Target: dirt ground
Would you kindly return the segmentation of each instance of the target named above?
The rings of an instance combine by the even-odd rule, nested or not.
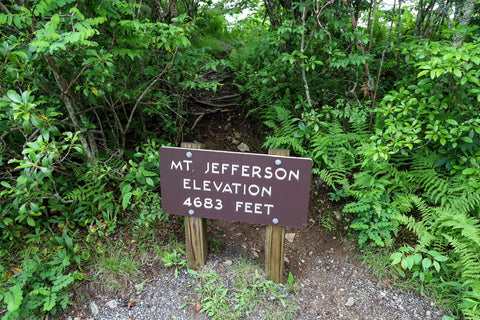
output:
[[[308,226],[304,229],[287,228],[285,246],[285,278],[291,271],[297,287],[288,297],[295,300],[298,310],[292,319],[389,319],[442,319],[442,314],[432,302],[416,293],[393,287],[388,279],[372,274],[361,260],[354,244],[344,236],[347,226],[343,225],[339,215],[340,209],[331,202],[320,182],[314,182],[311,195]],[[185,304],[185,296],[190,297],[194,302],[195,296],[188,284],[191,280],[185,270],[181,270],[178,278],[173,279],[173,269],[168,269],[158,262],[152,263],[145,261],[144,271],[145,287],[140,295],[135,295],[135,281],[126,281],[123,290],[111,293],[92,282],[79,285],[72,297],[74,305],[64,313],[64,318],[73,320],[88,319],[210,319],[193,305]],[[237,151],[241,143],[249,147],[249,152],[266,153],[261,147],[264,138],[261,125],[247,118],[242,107],[218,97],[229,97],[236,94],[234,87],[227,84],[219,89],[216,97],[202,96],[192,101],[193,115],[189,123],[191,129],[184,141],[205,143],[207,149],[227,151]],[[206,268],[224,275],[227,287],[232,264],[244,259],[260,266],[264,266],[265,226],[217,220],[209,222],[208,237],[212,240]],[[181,229],[175,230],[175,226],[163,233],[165,239],[176,236],[182,240]],[[245,319],[270,319],[260,310],[256,310]],[[323,227],[321,221],[336,227],[333,232]],[[116,301],[114,306],[107,304],[112,301]],[[92,301],[98,308],[92,309]],[[219,106],[219,102],[226,102]]]

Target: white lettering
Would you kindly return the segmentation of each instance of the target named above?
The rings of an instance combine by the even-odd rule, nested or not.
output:
[[[211,173],[214,174],[220,174],[220,171],[218,169],[219,163],[214,162],[212,163],[211,164]]]
[[[193,190],[202,190],[202,189],[201,187],[197,185],[197,180],[194,179],[193,182]]]
[[[270,215],[270,209],[274,207],[274,205],[272,204],[264,204],[264,205],[267,209],[267,215]]]
[[[267,179],[271,179],[273,175],[272,174],[272,170],[271,172],[272,168],[270,167],[266,167],[265,169],[265,173],[264,178]]]
[[[285,179],[287,175],[287,171],[283,168],[277,168],[275,171],[275,178],[278,180],[283,180]],[[279,175],[279,172],[282,172],[282,175]]]
[[[211,191],[210,185],[211,181],[207,180],[204,180],[203,183],[203,191]]]
[[[295,173],[293,170],[290,170],[289,173],[289,179],[287,180],[292,181],[292,177],[294,177],[296,181],[299,181],[299,173],[300,175],[298,168]]]
[[[272,187],[270,186],[267,187],[263,186],[262,188],[261,197],[264,197],[267,193],[270,198],[272,195]]]
[[[191,190],[195,190],[209,192],[228,193],[238,195],[245,195],[265,197],[272,197],[272,186],[260,186],[256,184],[246,184],[235,182],[230,183],[226,183],[222,181],[208,180],[200,180],[188,178],[183,178],[183,189]]]
[[[242,186],[242,184],[240,183],[232,183],[232,185],[235,189],[234,194],[238,194],[239,193],[238,188]]]
[[[254,184],[253,184],[248,187],[248,191],[251,196],[257,196],[259,194],[260,190],[259,186]]]
[[[238,212],[239,211],[239,207],[240,209],[243,205],[243,202],[239,201],[236,201],[235,210],[235,212]]]
[[[223,182],[220,182],[220,183],[218,186],[216,181],[213,181],[213,184],[216,191],[219,192],[223,184]]]
[[[192,160],[186,160],[178,161],[176,164],[174,160],[172,160],[170,170],[174,169],[176,170],[180,169],[179,170],[183,171],[182,161],[186,166],[186,171],[190,171],[190,165],[192,162]]]
[[[223,174],[221,175],[229,174],[233,176],[238,174],[242,177],[262,179],[268,179],[266,180],[275,179],[281,181],[285,180],[290,181],[300,181],[300,170],[288,170],[284,168],[261,167],[256,165],[243,165],[214,162],[207,162],[204,174]],[[171,165],[171,169],[179,170],[183,171],[184,167],[188,172],[190,169],[191,160],[184,160],[176,162],[172,160]]]
[[[222,169],[221,173],[224,174],[226,174],[224,173],[228,170],[229,164],[227,163],[222,163],[221,166]]]
[[[207,162],[206,165],[206,171],[203,173],[205,174],[209,173],[209,164],[211,163]]]
[[[263,214],[265,213],[270,216],[271,210],[274,206],[273,204],[269,204],[257,203],[250,202],[236,201],[235,206],[235,212],[246,213]]]
[[[242,165],[241,174],[242,177],[250,177],[249,172],[250,166],[248,165]]]
[[[252,166],[252,172],[251,176],[254,178],[256,177],[260,179],[261,179],[261,167],[257,166]]]
[[[225,184],[224,188],[222,192],[225,193],[232,193],[233,195],[233,192],[229,184]]]

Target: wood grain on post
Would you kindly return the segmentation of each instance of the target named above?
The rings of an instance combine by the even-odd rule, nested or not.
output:
[[[185,225],[185,236],[187,260],[187,265],[190,269],[197,270],[204,266],[206,263],[208,250],[206,233],[207,225],[206,219],[190,216],[186,216],[184,221]],[[185,142],[181,143],[181,148],[204,149],[206,145],[199,143],[192,143]]]
[[[276,283],[283,283],[284,252],[285,232],[285,226],[268,225],[266,228],[265,261],[265,267],[267,279],[275,282]],[[268,154],[270,155],[289,156],[289,150],[281,149],[269,149]]]

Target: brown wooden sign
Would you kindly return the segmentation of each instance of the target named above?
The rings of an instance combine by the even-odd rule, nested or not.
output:
[[[312,163],[311,159],[279,156],[168,147],[161,147],[160,152],[160,168],[162,205],[164,213],[204,218],[246,222],[258,224],[286,226],[301,228],[306,227]]]

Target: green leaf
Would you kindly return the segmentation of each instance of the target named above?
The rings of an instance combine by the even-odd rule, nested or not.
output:
[[[393,260],[391,264],[394,265],[398,264],[398,262],[399,264],[401,260],[403,256],[404,255],[400,252],[397,252],[393,253],[390,257],[391,260]]]
[[[290,271],[288,277],[288,282],[290,286],[292,286],[294,281],[294,278],[292,273]]]
[[[124,210],[125,210],[130,202],[132,195],[132,193],[130,192],[128,192],[124,194],[122,198],[122,206]]]
[[[143,176],[148,177],[154,177],[158,176],[158,174],[154,172],[148,171],[143,168],[141,168],[140,171],[142,172]]]
[[[16,284],[16,285],[10,288],[9,291],[5,292],[4,297],[4,302],[6,302],[8,311],[13,312],[19,309],[22,303],[23,297],[23,292],[21,287],[20,284]]]
[[[12,187],[9,183],[5,181],[1,181],[0,184],[4,187],[8,189],[11,189]]]
[[[473,140],[469,137],[462,137],[461,140],[463,140],[465,142],[469,143],[473,143]]]
[[[154,187],[154,183],[152,179],[148,177],[147,176],[146,181],[147,185],[149,185],[153,187]]]
[[[456,120],[452,119],[447,119],[446,122],[453,125],[458,126],[458,122]]]
[[[470,175],[476,173],[478,169],[470,168],[465,168],[462,172],[463,175]]]
[[[418,72],[417,78],[419,78],[430,72],[430,70],[425,70],[421,71],[419,74]]]
[[[52,292],[49,296],[44,299],[45,302],[43,307],[42,310],[43,311],[49,311],[53,309],[57,303],[57,294],[54,292]]]
[[[479,304],[478,303],[478,302],[474,300],[468,298],[464,298],[463,301],[459,307],[463,309],[469,309],[474,307]]]
[[[7,96],[11,101],[19,104],[22,103],[22,99],[20,95],[14,91],[13,90],[9,90],[7,93]]]
[[[28,55],[23,51],[13,51],[12,54],[14,54],[22,58],[26,61],[28,60]]]
[[[421,263],[423,257],[422,256],[420,253],[416,253],[413,257],[414,264],[416,265],[420,264],[420,261]]]
[[[58,14],[54,14],[51,19],[51,23],[48,27],[49,30],[52,31],[56,31],[57,27],[60,22],[60,16]]]
[[[480,57],[478,56],[472,56],[471,59],[472,62],[478,65],[480,64]]]
[[[422,266],[424,270],[429,269],[431,267],[432,263],[431,259],[430,258],[426,258],[422,260]]]
[[[125,185],[121,186],[121,192],[124,194],[130,192],[132,190],[132,186],[129,184],[123,184]]]
[[[29,291],[29,296],[35,295],[39,295],[48,296],[50,295],[50,290],[48,288],[44,287],[37,289],[30,292]]]
[[[27,217],[27,224],[31,226],[31,227],[35,227],[36,224],[34,219],[30,217]]]

